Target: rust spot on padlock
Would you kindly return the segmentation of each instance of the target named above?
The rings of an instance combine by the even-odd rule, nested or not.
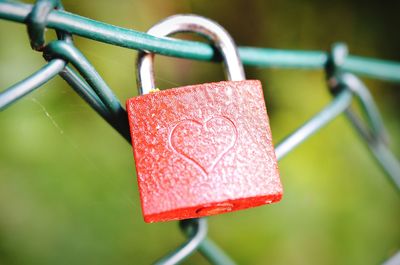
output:
[[[205,206],[197,209],[195,212],[200,215],[213,215],[221,213],[223,213],[231,211],[234,207],[234,205],[230,203],[220,203],[222,204],[217,204],[213,206]]]

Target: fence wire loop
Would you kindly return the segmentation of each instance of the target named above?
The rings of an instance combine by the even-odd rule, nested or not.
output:
[[[331,93],[336,94],[339,92],[341,87],[338,84],[338,78],[343,71],[343,66],[346,59],[348,55],[348,46],[344,43],[339,42],[332,45],[332,48],[327,57],[327,62],[325,68],[328,83],[328,87],[330,88]]]
[[[354,93],[362,111],[366,119],[364,128],[365,133],[365,137],[371,139],[369,140],[381,141],[387,144],[389,141],[389,136],[385,127],[377,106],[369,90],[360,79],[353,75],[348,73],[346,73],[341,75],[340,80],[341,84],[344,85]],[[361,119],[354,116],[354,119],[358,119],[361,124]]]
[[[180,228],[188,238],[188,240],[169,254],[154,263],[156,265],[172,265],[181,263],[185,259],[190,256],[193,252],[197,250],[202,242],[206,237],[208,228],[206,218],[196,218],[194,219],[189,219],[180,221]]]
[[[349,90],[355,96],[363,117],[362,119],[350,104],[345,111],[345,113],[350,122],[365,142],[378,163],[386,174],[389,180],[398,192],[400,192],[400,162],[388,148],[389,136],[385,127],[378,109],[369,90],[359,78],[352,74],[343,71],[342,66],[348,53],[347,45],[340,43],[336,43],[333,47],[328,57],[329,59],[327,63],[326,70],[328,84],[331,94],[337,96],[340,91]]]
[[[29,14],[26,19],[28,33],[32,49],[38,51],[42,51],[45,46],[45,32],[47,25],[47,20],[48,16],[53,9],[64,10],[60,0],[37,0],[34,5],[31,12]],[[60,30],[56,30],[56,32],[58,39],[67,41],[72,43],[72,38],[71,34]]]
[[[344,43],[335,43],[328,55],[328,59],[326,67],[326,72],[328,87],[331,93],[335,95],[344,89],[348,89],[355,95],[357,100],[366,119],[366,123],[357,115],[351,107],[348,108],[347,113],[351,118],[353,122],[358,124],[362,127],[366,138],[383,140],[384,144],[388,142],[389,137],[384,125],[378,109],[368,89],[355,75],[343,71],[342,67],[348,54],[348,46]]]
[[[44,57],[47,59],[59,58],[71,63],[80,73],[108,108],[110,112],[114,114],[117,119],[120,113],[125,113],[125,110],[121,106],[120,102],[109,87],[90,63],[80,51],[73,45],[64,41],[52,41],[45,47],[44,52]]]
[[[110,88],[83,54],[71,43],[64,41],[52,41],[43,49],[43,55],[47,60],[51,60],[55,58],[60,58],[72,64],[78,71],[85,80],[81,80],[72,69],[63,72],[62,76],[85,100],[87,102],[113,127],[128,141],[130,142],[129,124],[128,124],[126,111],[122,106],[119,100]]]
[[[388,139],[389,137],[384,125],[378,109],[368,89],[359,78],[352,74],[348,73],[341,73],[336,77],[338,81],[337,86],[340,88],[335,88],[331,91],[349,90],[356,98],[359,104],[362,113],[365,117],[365,121],[359,117],[355,111],[349,106],[346,111],[346,116],[368,146],[370,150],[375,157],[378,163],[382,168],[397,191],[400,192],[400,163],[399,161],[390,150],[387,145]]]

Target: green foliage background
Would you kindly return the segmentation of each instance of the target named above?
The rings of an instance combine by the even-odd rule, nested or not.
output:
[[[148,264],[176,247],[184,240],[175,223],[145,224],[142,220],[131,147],[68,87],[61,78],[57,77],[22,100],[0,113],[0,264]],[[210,236],[240,264],[378,264],[400,249],[400,198],[344,117],[340,117],[282,160],[279,164],[285,191],[284,200],[276,204],[209,218]],[[215,19],[228,30],[239,45],[292,49],[329,50],[332,42],[343,41],[349,45],[352,54],[396,60],[400,60],[398,26],[399,2],[331,1],[304,0],[234,1],[138,1],[80,1],[64,0],[64,5],[67,11],[123,27],[144,31],[164,17],[178,13],[195,13]],[[276,143],[332,100],[326,88],[323,72],[291,69],[268,69],[249,67],[245,69],[249,79],[259,79],[263,82],[274,138]],[[136,94],[135,69],[135,51],[99,43],[75,36],[75,44],[84,53],[123,102]],[[45,63],[40,54],[31,51],[24,25],[0,20],[0,88],[4,89],[33,72]],[[224,79],[220,64],[157,57],[157,80],[159,87],[163,88]],[[399,85],[364,79],[375,97],[392,138],[392,149],[400,157]],[[207,264],[204,258],[196,253],[184,264]],[[48,40],[55,37],[49,31]]]

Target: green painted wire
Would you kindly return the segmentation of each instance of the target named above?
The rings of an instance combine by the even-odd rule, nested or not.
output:
[[[356,99],[362,113],[365,118],[365,121],[359,117],[355,111],[350,107],[345,111],[347,117],[360,136],[368,146],[371,152],[374,156],[376,160],[386,174],[386,175],[397,191],[400,191],[400,163],[393,154],[387,145],[389,138],[378,109],[371,94],[368,89],[358,77],[350,73],[343,71],[343,65],[348,55],[348,49],[346,45],[342,43],[337,43],[333,45],[326,68],[327,79],[331,94],[335,96],[344,89],[350,90]]]
[[[67,66],[64,70],[60,72],[60,76],[74,89],[76,93],[92,107],[100,116],[120,134],[129,144],[130,142],[130,134],[129,130],[125,127],[120,127],[118,123],[115,119],[112,114],[93,90],[90,85],[81,78],[79,76],[73,69]]]
[[[79,76],[71,67],[67,66],[64,70],[60,72],[60,76],[77,92],[80,97],[81,97],[90,105],[104,118],[108,121],[113,119],[113,117],[108,109],[97,95],[85,81],[81,78]]]
[[[7,107],[21,98],[47,82],[57,75],[61,71],[62,71],[66,64],[65,60],[56,59],[51,61],[40,69],[34,73],[23,80],[17,83],[5,90],[0,93],[0,110],[3,110]]]
[[[209,44],[168,38],[158,38],[145,33],[108,24],[63,11],[54,10],[48,15],[47,26],[50,28],[66,31],[70,33],[98,41],[132,49],[143,50],[175,57],[209,61],[218,59],[218,55]],[[319,69],[324,67],[328,59],[327,53],[320,51],[301,51],[248,47],[239,47],[239,54],[244,64],[249,65],[265,67],[297,68],[312,69]],[[349,55],[343,65],[343,70],[362,75],[384,80],[396,82],[400,82],[400,63],[396,62],[368,58]],[[0,0],[0,18],[22,23],[26,23],[26,18],[32,9],[32,5]]]
[[[44,50],[44,55],[47,59],[60,58],[64,60],[73,64],[86,80],[93,88],[103,102],[116,117],[123,110],[121,105],[119,101],[101,77],[90,63],[79,50],[75,48],[72,44],[69,44],[63,41],[53,41],[46,46]]]
[[[95,69],[85,57],[73,44],[62,41],[53,41],[46,46],[44,50],[44,55],[47,59],[60,58],[69,62],[75,67],[97,95],[103,104],[107,107],[111,114],[113,119],[116,123],[119,132],[127,139],[129,139],[129,124],[127,120],[127,114],[125,110],[121,105],[120,102],[113,92]]]
[[[179,264],[187,258],[197,250],[199,246],[207,236],[208,229],[207,220],[204,218],[195,218],[193,219],[186,219],[179,222],[181,230],[185,233],[188,238],[183,244],[170,253],[155,262],[154,265],[172,265]]]
[[[278,160],[280,160],[291,151],[331,121],[346,110],[350,105],[352,101],[352,93],[348,90],[344,90],[337,95],[330,104],[323,109],[288,136],[275,146],[275,152]]]
[[[225,254],[223,250],[209,238],[205,238],[200,244],[198,249],[205,258],[210,261],[211,264],[226,265],[234,265],[236,264],[229,256]]]
[[[29,38],[32,49],[39,51],[42,51],[45,45],[45,29],[47,25],[47,17],[51,10],[57,7],[63,9],[59,0],[37,0],[26,20],[28,33]]]
[[[353,75],[348,73],[340,75],[340,85],[346,86],[355,96],[360,106],[361,111],[366,118],[366,122],[359,118],[358,115],[349,108],[346,112],[348,118],[353,126],[367,145],[376,160],[386,174],[389,180],[394,186],[396,190],[400,192],[400,163],[390,150],[385,141],[387,138],[385,134],[386,131],[374,101],[367,88],[360,79]]]

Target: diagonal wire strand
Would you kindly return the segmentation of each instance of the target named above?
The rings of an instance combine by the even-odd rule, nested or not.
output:
[[[62,71],[66,64],[64,60],[60,59],[56,59],[51,61],[40,69],[34,73],[23,80],[6,89],[0,93],[0,112],[6,108],[26,95],[32,92],[39,87],[46,83]]]

